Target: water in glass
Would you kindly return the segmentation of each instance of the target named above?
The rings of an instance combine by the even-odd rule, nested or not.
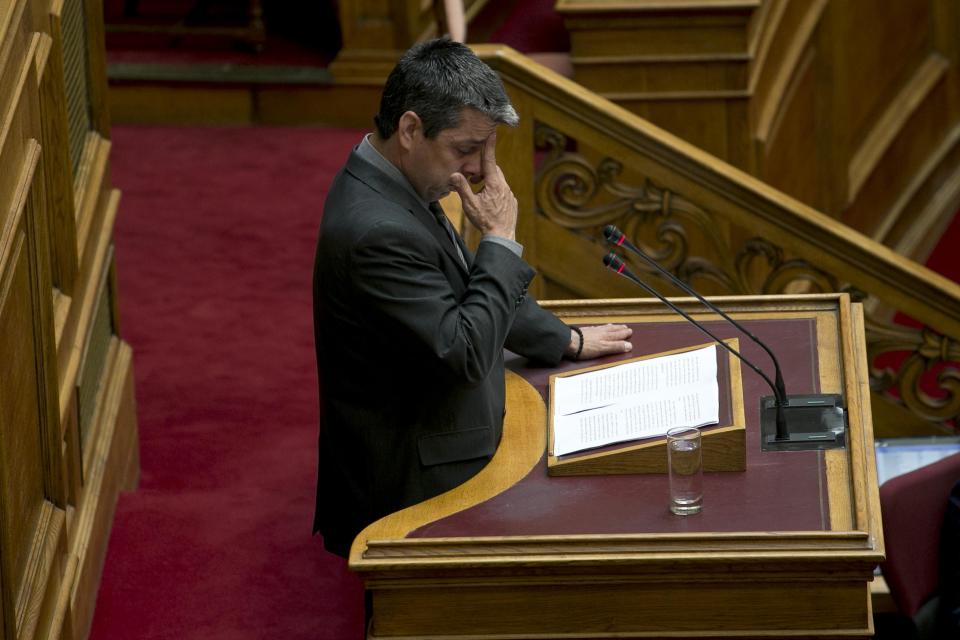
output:
[[[668,457],[670,489],[670,510],[677,515],[691,515],[701,511],[703,490],[702,463],[699,433],[694,428],[695,436],[668,438]]]

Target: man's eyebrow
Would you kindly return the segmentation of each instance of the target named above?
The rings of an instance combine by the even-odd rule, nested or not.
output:
[[[455,135],[451,137],[454,144],[484,145],[490,136],[486,135],[481,137],[470,137],[469,133],[464,132],[463,137],[459,138]]]

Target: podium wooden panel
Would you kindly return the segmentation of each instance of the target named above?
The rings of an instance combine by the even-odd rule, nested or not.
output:
[[[547,478],[544,453],[546,414],[543,397],[547,377],[557,370],[533,368],[520,359],[513,360],[507,382],[508,402],[503,439],[492,463],[463,486],[370,524],[354,542],[349,563],[372,593],[374,612],[369,638],[796,638],[844,638],[873,635],[869,583],[883,555],[861,309],[842,293],[811,296],[733,297],[714,300],[779,352],[789,392],[843,392],[849,416],[847,448],[823,452],[764,452],[760,451],[758,396],[764,393],[758,375],[743,371],[747,432],[747,471],[706,474],[704,512],[687,518],[669,515],[665,475]],[[567,301],[548,305],[569,323],[629,322],[634,328],[634,356],[674,347],[666,341],[702,343],[700,335],[648,300]],[[681,299],[680,304],[697,317],[697,305]],[[760,358],[745,346],[747,357]],[[733,328],[719,337],[734,337]]]

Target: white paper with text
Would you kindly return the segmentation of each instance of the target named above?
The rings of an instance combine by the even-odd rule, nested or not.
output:
[[[553,417],[554,437],[553,454],[558,456],[623,441],[659,436],[673,427],[715,425],[719,420],[719,397],[715,346],[628,363],[571,376],[554,379]]]

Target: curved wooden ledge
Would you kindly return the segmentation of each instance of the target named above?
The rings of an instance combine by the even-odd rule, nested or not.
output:
[[[385,517],[371,524],[359,534],[353,543],[350,555],[350,567],[363,560],[370,541],[399,541],[419,527],[483,502],[506,490],[528,474],[539,461],[545,451],[546,411],[544,401],[537,390],[515,372],[506,371],[506,405],[509,409],[505,417],[501,442],[493,459],[482,471],[462,485],[438,496]]]

